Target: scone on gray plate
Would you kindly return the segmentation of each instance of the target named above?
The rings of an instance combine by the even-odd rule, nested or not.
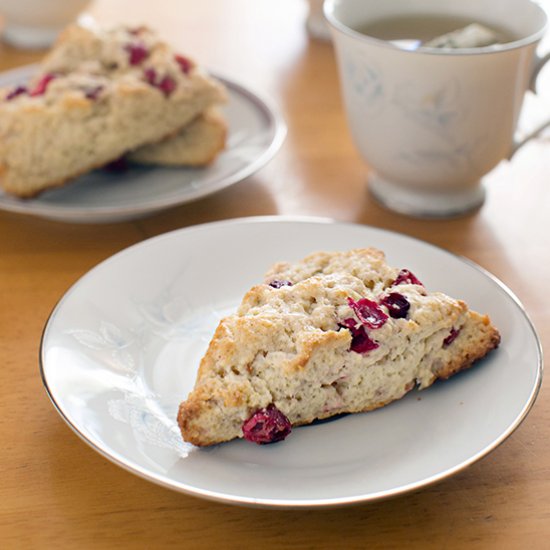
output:
[[[60,185],[90,170],[104,165],[145,144],[157,142],[174,135],[205,110],[225,100],[226,94],[223,85],[210,77],[193,62],[175,52],[153,32],[146,28],[133,29],[121,27],[112,30],[88,29],[75,26],[65,32],[42,66],[42,71],[30,85],[0,91],[0,185],[5,191],[21,197],[33,196],[46,189]]]
[[[42,64],[43,72],[73,71],[83,67],[92,72],[115,72],[126,71],[132,68],[132,63],[144,63],[141,59],[146,53],[159,47],[157,35],[146,27],[133,28],[124,26],[118,26],[106,29],[94,26],[72,25],[66,29]],[[200,113],[178,131],[166,136],[159,141],[144,145],[126,155],[127,160],[137,163],[159,165],[200,167],[212,163],[225,146],[227,131],[227,124],[221,112],[214,107]],[[196,65],[188,58],[175,53],[175,58],[183,71],[191,71]],[[162,86],[161,78],[157,77],[158,85]],[[163,48],[170,48],[163,42]]]
[[[257,443],[268,443],[285,438],[293,427],[336,415],[376,409],[402,397],[414,388],[423,389],[468,367],[499,345],[500,335],[487,316],[471,311],[465,303],[439,292],[430,292],[410,271],[389,266],[382,251],[369,248],[340,252],[318,252],[294,264],[278,263],[267,273],[264,284],[253,287],[245,296],[237,312],[221,321],[201,362],[194,389],[179,408],[178,421],[184,440],[201,447],[243,437]]]

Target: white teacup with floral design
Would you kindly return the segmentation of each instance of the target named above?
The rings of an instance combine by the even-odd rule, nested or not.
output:
[[[540,69],[550,56],[538,58],[535,50],[545,31],[547,19],[544,9],[529,0],[414,0],[326,0],[324,6],[325,15],[330,25],[337,56],[344,101],[354,142],[370,168],[369,189],[377,199],[391,209],[414,216],[448,217],[473,210],[483,203],[485,192],[479,180],[513,151],[515,130],[526,90],[531,86]],[[424,47],[408,50],[357,31],[370,22],[398,15],[409,15],[448,15],[488,23],[508,30],[514,40],[492,46],[457,49]]]

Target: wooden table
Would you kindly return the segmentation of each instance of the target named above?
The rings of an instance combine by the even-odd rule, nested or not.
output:
[[[344,509],[297,511],[275,511],[240,508],[205,501],[156,486],[123,470],[101,457],[71,432],[53,408],[43,389],[38,367],[38,350],[42,329],[52,308],[70,285],[100,261],[130,245],[166,231],[213,220],[265,214],[323,216],[403,232],[468,257],[496,275],[520,297],[537,328],[546,353],[550,352],[550,263],[549,258],[550,212],[550,141],[543,137],[525,146],[510,163],[503,163],[488,179],[488,199],[481,210],[464,218],[445,221],[422,221],[391,213],[373,202],[365,188],[365,169],[351,142],[341,106],[332,45],[309,39],[304,29],[306,4],[300,0],[243,0],[198,2],[175,0],[99,0],[89,9],[101,22],[147,23],[161,30],[168,39],[212,69],[269,94],[279,106],[288,124],[288,138],[276,158],[252,177],[211,197],[136,221],[101,225],[77,225],[0,212],[0,424],[2,437],[0,499],[0,548],[160,548],[171,545],[187,548],[500,548],[550,548],[550,397],[545,383],[530,416],[504,444],[478,463],[455,476],[425,490],[388,501]],[[23,53],[0,45],[0,71],[40,58],[41,53]]]

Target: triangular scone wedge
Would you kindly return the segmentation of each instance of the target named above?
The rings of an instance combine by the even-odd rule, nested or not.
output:
[[[223,116],[217,108],[211,108],[202,113],[176,134],[153,144],[147,144],[131,152],[126,155],[127,160],[138,164],[191,167],[202,167],[211,164],[225,147],[227,134],[227,124]]]
[[[178,420],[184,440],[200,446],[211,445],[244,436],[261,444],[283,438],[291,427],[340,414],[373,410],[402,397],[415,386],[422,389],[471,365],[500,344],[500,335],[487,316],[469,310],[465,303],[438,292],[429,292],[411,272],[387,266],[383,252],[373,249],[359,249],[346,252],[316,253],[295,264],[277,264],[268,272],[265,284],[253,287],[245,296],[237,312],[221,321],[200,365],[195,388],[179,408]]]
[[[203,78],[208,84],[215,83],[218,92],[223,91],[209,104],[225,102],[226,96],[223,84],[213,77],[208,75],[188,58],[171,52],[169,47],[163,42],[148,28],[120,26],[109,28],[100,28],[93,25],[86,26],[72,25],[63,32],[55,46],[43,62],[43,70],[51,72],[74,70],[82,66],[93,72],[118,73],[122,71],[133,70],[135,66],[131,62],[140,61],[135,65],[147,67],[148,62],[153,63],[147,70],[154,66],[155,58],[165,64],[165,58],[176,55],[181,70],[195,78]],[[227,123],[219,110],[215,108],[208,108],[184,126],[180,124],[177,132],[165,135],[161,140],[146,144],[126,154],[127,160],[136,163],[158,165],[198,167],[209,165],[225,147]],[[128,55],[131,47],[142,47],[135,52],[143,51],[144,59]],[[154,83],[159,85],[163,77],[161,68]]]
[[[120,26],[111,29],[89,28],[73,25],[64,32],[56,45],[40,66],[40,71],[29,85],[0,90],[0,185],[6,192],[22,197],[31,197],[47,189],[61,185],[92,169],[103,166],[148,143],[154,143],[177,133],[206,109],[225,101],[227,92],[222,84],[209,76],[196,64],[173,50],[150,29]]]

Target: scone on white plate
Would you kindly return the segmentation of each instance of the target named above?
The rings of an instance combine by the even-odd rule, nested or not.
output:
[[[133,29],[122,27],[112,30],[86,29],[77,26],[67,30],[51,53],[44,61],[41,72],[30,85],[0,91],[0,185],[5,191],[21,197],[33,196],[46,189],[60,185],[90,170],[104,165],[145,144],[157,142],[174,135],[205,110],[225,100],[226,93],[222,84],[210,77],[193,62],[175,52],[153,32],[146,28]]]
[[[500,344],[500,335],[487,316],[474,312],[463,302],[438,292],[431,292],[408,270],[388,266],[382,251],[369,248],[341,252],[317,252],[294,264],[279,263],[267,273],[264,284],[253,287],[245,296],[237,312],[221,321],[201,362],[194,389],[179,408],[178,421],[184,440],[201,447],[243,437],[257,443],[268,443],[285,438],[293,427],[336,415],[376,409],[402,397],[414,388],[423,389],[470,366]]]

